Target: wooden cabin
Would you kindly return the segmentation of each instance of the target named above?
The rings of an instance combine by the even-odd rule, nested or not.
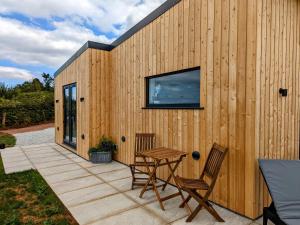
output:
[[[268,203],[269,198],[257,165],[257,158],[288,159],[299,159],[300,103],[300,0],[167,0],[166,2],[110,45],[87,41],[55,74],[55,112],[56,142],[88,160],[88,148],[96,145],[102,135],[110,136],[118,143],[118,151],[114,159],[129,165],[133,160],[135,132],[150,132],[156,134],[158,145],[180,150],[190,153],[177,172],[186,177],[198,177],[211,147],[214,141],[230,149],[224,163],[211,200],[238,213],[254,219],[262,214],[262,207]],[[194,160],[190,154],[194,151],[199,151],[201,155],[200,160]],[[166,178],[168,168],[160,168],[159,177]]]

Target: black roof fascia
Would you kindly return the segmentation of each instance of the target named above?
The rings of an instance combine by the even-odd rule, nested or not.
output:
[[[101,43],[99,43],[91,41],[88,41],[74,54],[54,73],[54,77],[55,77],[60,73],[67,67],[77,58],[85,51],[89,48],[103,50],[107,51],[111,51],[113,48],[113,46]]]
[[[163,3],[163,4],[153,11],[147,16],[126,32],[117,39],[111,44],[112,46],[116,47],[128,39],[133,35],[156,19],[178,3],[179,2],[182,0],[167,0],[167,1]]]
[[[110,44],[106,44],[90,41],[88,41],[69,59],[54,73],[54,77],[55,77],[60,73],[67,67],[86,50],[89,48],[97,49],[101,50],[110,51],[128,39],[140,30],[149,24],[164,13],[181,1],[182,0],[167,0],[167,1],[163,3],[163,4],[153,11],[147,16],[142,20],[126,32],[113,42]]]

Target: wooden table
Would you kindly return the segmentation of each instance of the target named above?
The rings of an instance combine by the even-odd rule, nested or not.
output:
[[[147,158],[153,159],[154,163],[154,166],[151,172],[150,166],[146,166],[149,177],[145,185],[140,194],[141,199],[146,190],[151,190],[147,187],[151,185],[151,188],[155,193],[158,201],[162,210],[166,210],[164,208],[163,201],[173,198],[180,195],[184,202],[184,197],[181,190],[176,183],[175,175],[174,173],[180,163],[187,154],[183,152],[176,150],[168,148],[161,147],[157,148],[143,152],[142,156],[145,162],[147,162]],[[156,176],[155,178],[157,167],[167,165],[170,173],[167,179],[163,185],[157,186],[156,183]],[[165,197],[161,198],[157,188],[161,186],[163,191],[172,177],[174,181],[178,190],[178,192]]]

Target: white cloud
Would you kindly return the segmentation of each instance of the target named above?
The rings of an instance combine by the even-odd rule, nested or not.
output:
[[[63,63],[69,57],[84,43],[88,40],[90,40],[107,43],[112,41],[103,35],[101,36],[97,36],[90,30],[84,27],[74,24],[69,21],[65,22],[54,22],[55,30],[51,31],[47,30],[43,30],[37,27],[29,26],[17,20],[0,17],[0,25],[1,29],[0,36],[0,59],[10,60],[18,64],[45,65],[52,67],[57,67]]]
[[[82,19],[82,21],[93,25],[103,32],[111,32],[118,35],[132,26],[164,2],[166,0],[76,0],[78,1],[70,0],[28,0],[24,1],[16,0],[1,0],[0,7],[0,13],[4,14],[19,13],[27,16],[31,18],[43,18],[50,19],[54,17],[58,17],[70,20],[78,17]],[[122,28],[117,30],[116,26]]]
[[[61,65],[77,50],[88,40],[105,43],[111,43],[114,39],[111,35],[107,35],[108,32],[114,36],[119,36],[164,2],[166,0],[66,0],[28,0],[24,1],[16,0],[1,0],[0,5],[0,60],[9,60],[22,65],[39,65],[57,68]],[[19,20],[6,17],[2,15],[12,15],[14,12],[25,16],[32,20],[38,18],[46,19],[54,28],[50,30],[43,29],[39,26],[32,24],[25,23]],[[106,35],[96,35],[92,30],[88,28],[87,24],[97,28]]]
[[[0,66],[0,78],[7,79],[15,79],[27,81],[32,80],[34,77],[30,72],[26,70],[13,67],[8,67]]]

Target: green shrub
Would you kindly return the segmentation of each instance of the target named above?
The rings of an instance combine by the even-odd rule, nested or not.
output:
[[[0,99],[0,123],[4,115],[6,116],[5,123],[5,127],[19,127],[26,126],[48,121],[53,121],[54,117],[54,96],[53,92],[42,91],[40,92],[35,92],[21,93],[11,100]]]
[[[90,148],[88,154],[89,152],[89,155],[94,152],[113,152],[117,150],[117,146],[115,142],[109,137],[107,137],[103,135],[100,140],[99,144],[95,147]]]

